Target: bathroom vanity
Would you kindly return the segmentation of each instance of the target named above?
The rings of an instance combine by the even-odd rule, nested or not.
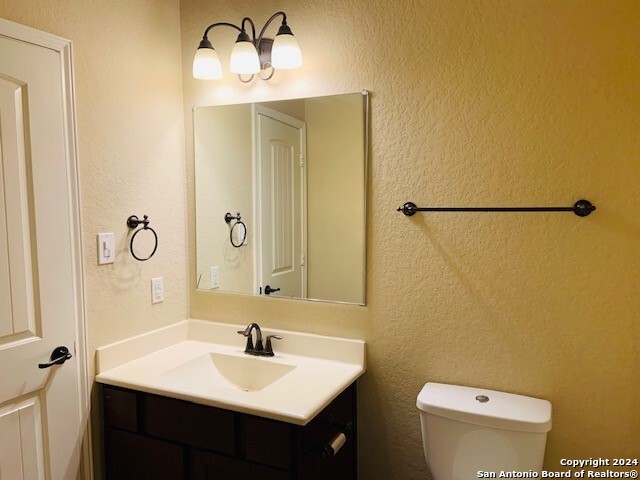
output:
[[[353,383],[306,426],[297,425],[126,389],[103,386],[105,438],[105,458],[107,479],[128,480],[152,479],[157,480],[205,479],[246,480],[252,478],[271,480],[356,479],[356,389]],[[346,443],[332,456],[327,448],[331,440],[344,432]]]
[[[132,479],[272,479],[356,479],[356,380],[364,371],[364,345],[362,341],[275,330],[264,331],[284,338],[273,345],[274,357],[256,357],[245,354],[245,339],[237,334],[244,326],[192,320],[180,323],[98,349],[97,354],[98,382],[102,383],[106,468],[107,478],[121,480]]]

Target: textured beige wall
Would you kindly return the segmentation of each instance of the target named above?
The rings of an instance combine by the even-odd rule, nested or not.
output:
[[[200,278],[199,289],[210,289],[210,267],[219,266],[219,288],[223,291],[249,293],[253,291],[254,271],[253,243],[254,239],[253,216],[253,194],[252,109],[251,104],[194,109],[194,139],[197,176],[196,188],[197,258],[198,264],[196,281]],[[228,212],[235,216],[239,212],[248,229],[246,244],[239,248],[232,247],[230,240],[230,226],[224,222],[224,216]]]
[[[185,202],[184,125],[180,64],[179,0],[120,0],[108,2],[89,0],[21,0],[0,0],[0,16],[5,18],[73,40],[82,212],[85,285],[87,312],[90,373],[94,371],[94,353],[97,346],[184,319],[188,312]],[[148,214],[160,238],[160,246],[154,258],[144,263],[137,262],[129,255],[126,219],[130,214]],[[117,257],[115,265],[98,267],[96,263],[96,233],[115,232]],[[165,283],[165,302],[152,306],[150,299],[150,278],[163,275]],[[95,433],[99,469],[100,433],[98,429]],[[97,397],[94,393],[94,414],[99,414]]]
[[[307,242],[308,298],[358,303],[364,303],[365,187],[365,132],[363,124],[365,97],[359,93],[354,94],[306,99],[307,139],[307,193],[308,231]]]
[[[192,316],[242,322],[257,320],[264,325],[365,338],[368,342],[369,371],[359,384],[360,469],[363,480],[424,478],[425,472],[415,395],[427,380],[487,387],[543,397],[554,403],[554,426],[549,438],[546,465],[555,469],[561,457],[637,455],[640,443],[639,384],[640,297],[638,290],[640,263],[640,212],[632,207],[640,201],[640,145],[637,134],[640,123],[640,3],[634,0],[436,1],[268,0],[263,2],[183,0],[181,4],[185,105],[249,101],[349,92],[364,88],[372,90],[371,159],[368,228],[368,306],[360,307],[194,292],[191,284]],[[219,83],[191,79],[191,58],[207,22],[238,21],[247,14],[260,23],[282,8],[303,49],[304,66],[297,71],[277,72],[272,81],[243,85],[229,74]],[[568,214],[419,214],[409,220],[394,210],[408,199],[424,205],[565,205],[583,197],[595,202],[599,211],[584,220]],[[234,32],[219,29],[211,38],[227,68]],[[189,180],[192,184],[191,124],[186,122]],[[189,238],[194,239],[192,213]]]

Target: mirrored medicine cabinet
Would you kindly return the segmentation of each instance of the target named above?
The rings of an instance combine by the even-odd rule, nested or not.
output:
[[[368,92],[357,93],[267,102],[199,107],[194,108],[194,124],[197,290],[214,291],[360,304],[365,304],[366,203]]]

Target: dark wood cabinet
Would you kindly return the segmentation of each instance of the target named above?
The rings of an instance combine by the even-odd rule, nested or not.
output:
[[[356,460],[356,387],[354,383],[341,394],[306,426],[301,426],[140,392],[108,386],[103,387],[106,474],[108,480],[246,480],[254,478],[262,480],[353,480],[357,479]],[[339,433],[346,433],[346,442],[335,456],[327,455],[326,447]]]
[[[293,480],[292,472],[280,470],[237,458],[219,455],[200,450],[193,451],[191,474],[191,479],[196,480],[249,480],[253,479],[260,480]]]
[[[184,476],[184,448],[178,445],[131,433],[111,428],[106,428],[105,437],[105,453],[108,460],[106,466],[107,479],[130,480],[150,479],[158,480],[182,480]]]
[[[139,395],[144,415],[142,431],[150,436],[226,454],[233,455],[236,450],[236,439],[235,414],[232,412],[169,398],[149,395]]]

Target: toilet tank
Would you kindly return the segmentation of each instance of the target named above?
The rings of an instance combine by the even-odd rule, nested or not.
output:
[[[496,472],[498,478],[501,471],[540,472],[543,464],[547,433],[551,428],[551,403],[545,400],[484,389],[434,383],[427,383],[418,395],[417,404],[420,411],[424,452],[433,480],[466,480],[480,478],[479,472]]]

